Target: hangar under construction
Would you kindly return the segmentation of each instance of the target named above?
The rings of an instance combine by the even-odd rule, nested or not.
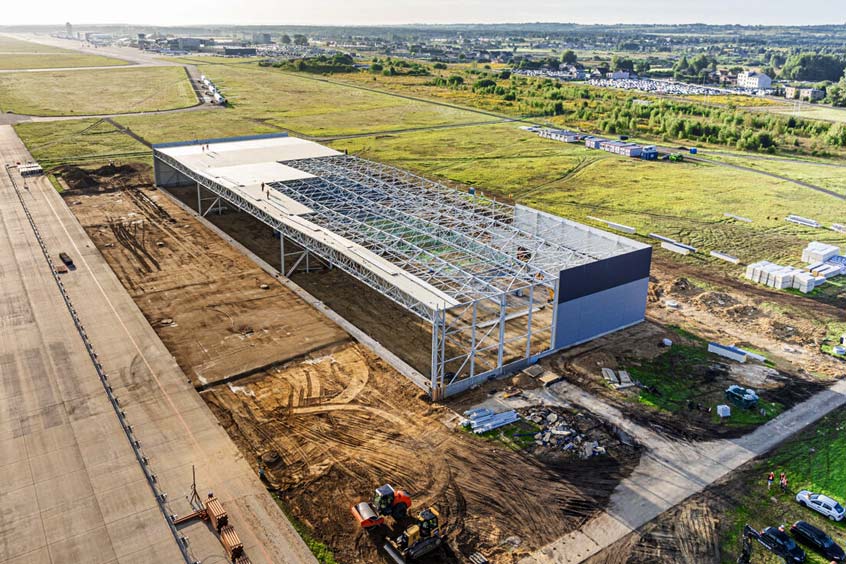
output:
[[[652,247],[524,206],[507,205],[478,195],[459,192],[403,170],[340,153],[319,144],[279,134],[154,145],[155,182],[160,187],[197,185],[198,210],[203,215],[225,203],[262,221],[280,235],[281,273],[288,274],[309,260],[342,270],[431,324],[431,363],[413,367],[428,376],[413,379],[436,400],[456,394],[482,381],[525,366],[550,353],[637,323],[644,319]]]

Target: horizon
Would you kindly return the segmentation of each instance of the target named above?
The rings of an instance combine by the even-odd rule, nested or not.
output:
[[[363,0],[353,5],[342,0],[315,0],[307,5],[281,5],[272,0],[250,0],[236,4],[225,3],[210,10],[207,2],[195,0],[175,4],[161,0],[150,0],[142,5],[132,4],[117,6],[104,0],[89,0],[75,3],[72,8],[58,0],[39,0],[29,3],[18,3],[4,10],[4,27],[27,26],[60,26],[67,22],[77,25],[132,25],[156,27],[233,26],[285,26],[374,27],[442,25],[525,25],[530,24],[609,25],[693,25],[796,26],[845,25],[846,19],[840,6],[826,0],[808,0],[797,13],[795,2],[752,0],[738,7],[733,0],[715,0],[706,4],[681,4],[664,0],[644,0],[635,7],[622,0],[602,0],[586,5],[575,1],[531,0],[517,5],[501,0],[473,0],[457,3],[450,0],[406,0],[398,4],[387,0]],[[42,24],[43,14],[62,14],[59,23]]]

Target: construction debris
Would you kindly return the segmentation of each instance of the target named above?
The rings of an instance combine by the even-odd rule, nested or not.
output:
[[[537,425],[540,429],[533,436],[535,448],[559,451],[583,459],[606,455],[608,450],[599,441],[609,441],[613,436],[608,434],[602,427],[594,424],[581,413],[573,414],[554,410],[549,407],[535,407],[527,410],[524,414],[524,419]]]

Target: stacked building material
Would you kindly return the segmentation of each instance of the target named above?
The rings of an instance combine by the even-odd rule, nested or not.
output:
[[[710,256],[729,262],[733,264],[739,264],[740,260],[739,258],[719,251],[710,250]]]
[[[477,408],[463,412],[467,419],[465,426],[469,426],[475,434],[481,434],[520,420],[520,416],[513,410],[500,413],[494,413],[490,408]]]
[[[597,217],[591,216],[587,216],[588,219],[599,222],[603,223],[609,228],[627,233],[632,234],[636,233],[636,228],[622,224],[617,223],[602,219]]]
[[[802,261],[810,264],[819,263],[823,263],[836,256],[839,256],[840,250],[837,246],[814,241],[811,241],[802,252]]]
[[[708,352],[727,358],[734,360],[741,363],[745,363],[747,358],[746,352],[740,349],[712,342],[708,346]]]
[[[780,265],[766,261],[760,261],[747,266],[745,277],[755,282],[779,289],[797,289],[804,293],[812,291],[820,282],[815,275],[793,267]]]
[[[648,236],[655,239],[683,248],[684,248],[693,253],[697,252],[697,249],[694,247],[665,236],[660,235],[655,233],[649,233]]]
[[[683,255],[689,255],[691,251],[688,248],[664,241],[661,243],[661,247],[666,250],[677,253]]]
[[[19,172],[21,176],[32,176],[39,175],[43,174],[43,170],[41,166],[37,164],[33,163],[29,163],[23,164],[17,166]]]
[[[790,222],[798,224],[803,226],[810,227],[819,228],[820,226],[819,222],[811,219],[806,218],[792,214],[789,214],[785,219]]]

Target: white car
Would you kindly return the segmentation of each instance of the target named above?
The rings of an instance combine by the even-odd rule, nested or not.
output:
[[[796,494],[796,501],[801,505],[812,509],[834,521],[842,521],[846,516],[846,510],[835,500],[825,495],[813,493],[807,490],[802,490]]]

